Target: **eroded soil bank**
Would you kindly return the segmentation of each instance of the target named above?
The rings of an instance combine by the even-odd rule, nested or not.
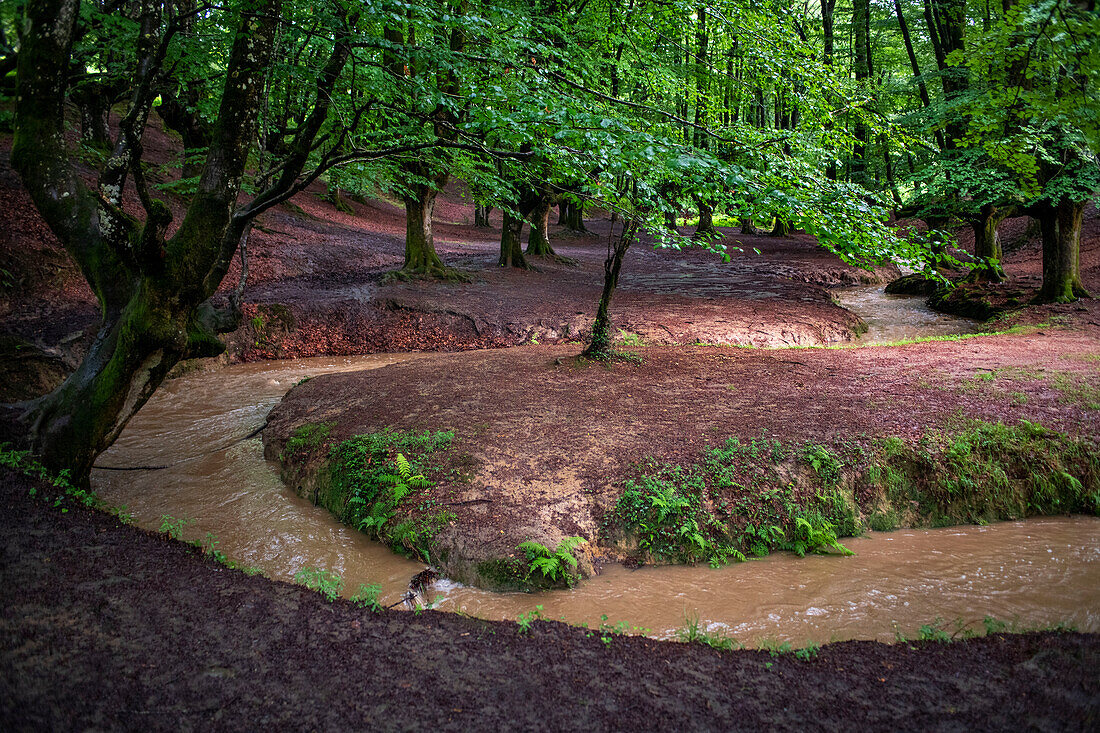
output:
[[[665,464],[709,474],[704,489],[680,497],[697,506],[692,525],[710,544],[749,551],[755,541],[744,533],[776,523],[791,540],[796,515],[826,519],[843,535],[868,527],[926,526],[1100,509],[1100,459],[1096,416],[1100,391],[1100,328],[1080,323],[1078,327],[893,347],[767,351],[705,347],[638,346],[638,361],[606,364],[578,361],[572,346],[432,355],[375,370],[318,377],[294,388],[271,414],[264,435],[267,458],[284,460],[287,484],[342,516],[352,516],[354,489],[332,458],[356,436],[384,431],[452,431],[455,437],[436,460],[432,487],[415,489],[393,509],[382,538],[439,564],[454,578],[490,587],[520,587],[528,565],[518,545],[533,540],[553,550],[564,537],[584,537],[579,554],[584,575],[603,559],[633,562],[716,560],[715,554],[683,552],[638,529],[650,516],[623,517],[625,480],[661,475]],[[636,502],[645,505],[679,480],[668,480]],[[393,460],[393,451],[374,454],[367,462]],[[996,454],[1009,455],[1007,463],[983,465]],[[725,522],[708,534],[710,521]]]
[[[114,517],[77,508],[64,513],[28,496],[29,483],[5,470],[0,475],[0,724],[6,730],[98,728],[155,730],[242,729],[464,729],[647,730],[832,729],[869,726],[916,730],[994,730],[1033,726],[1045,730],[1086,730],[1095,726],[1100,709],[1096,671],[1100,662],[1100,635],[1064,633],[997,635],[947,644],[850,642],[827,645],[810,661],[758,651],[719,652],[703,646],[595,634],[553,622],[535,622],[527,635],[517,625],[433,612],[372,614],[342,600],[329,604],[317,592],[229,570],[184,545],[118,523]]]

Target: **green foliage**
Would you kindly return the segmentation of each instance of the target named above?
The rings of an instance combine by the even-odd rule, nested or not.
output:
[[[29,451],[20,451],[12,449],[9,443],[0,443],[0,466],[9,468],[29,478],[42,482],[59,493],[46,498],[51,501],[53,506],[67,513],[69,502],[88,508],[99,509],[108,509],[107,505],[92,491],[73,485],[69,472],[65,469],[55,475],[33,458]],[[37,496],[38,489],[33,486],[30,490],[30,496]]]
[[[782,547],[795,553],[800,557],[804,557],[807,552],[827,555],[830,550],[834,550],[843,555],[853,555],[854,553],[839,543],[834,525],[814,515],[816,522],[805,516],[796,517],[789,540],[784,543]]]
[[[701,494],[704,488],[703,477],[696,471],[683,469],[677,466],[663,466],[654,474],[627,481],[612,515],[612,521],[637,537],[641,551],[670,562],[695,562],[702,561],[714,564],[725,564],[731,557],[744,561],[744,555],[721,541],[721,526],[701,507]]]
[[[170,538],[178,541],[182,539],[183,528],[194,520],[188,519],[178,519],[168,515],[163,515],[162,522],[158,531],[162,533],[167,534]]]
[[[805,661],[807,662],[817,658],[821,646],[814,642],[809,642],[805,647],[795,650],[794,656],[801,661]]]
[[[328,438],[334,425],[333,423],[307,423],[296,428],[287,441],[280,457],[284,461],[302,451],[311,453],[325,442]]]
[[[915,447],[896,439],[880,442],[864,477],[869,485],[879,490],[896,512],[914,514],[909,507],[916,506],[915,516],[910,516],[910,523],[928,523],[939,526],[962,523],[978,523],[1036,515],[1078,512],[1090,514],[1100,513],[1100,448],[1091,441],[1072,438],[1024,419],[1015,425],[976,421],[965,423],[959,431],[928,431]]]
[[[381,613],[384,609],[380,603],[379,599],[381,591],[381,586],[377,584],[360,584],[358,591],[350,598],[351,602],[361,608],[367,609],[373,613]]]
[[[389,542],[393,546],[420,556],[427,560],[431,540],[440,529],[454,519],[454,513],[447,511],[428,513],[393,524],[393,520],[410,495],[423,493],[435,484],[425,474],[439,474],[442,469],[428,462],[431,456],[448,448],[454,437],[451,431],[424,432],[384,430],[374,433],[355,436],[333,447],[329,454],[329,474],[335,505],[343,507],[343,520],[362,531]]]
[[[343,588],[343,579],[334,572],[314,567],[305,567],[295,573],[294,578],[295,582],[320,593],[330,602],[336,600]]]
[[[700,643],[721,651],[731,651],[744,648],[744,646],[734,638],[726,635],[724,631],[709,631],[699,618],[698,613],[684,619],[684,626],[676,630],[675,635],[678,640],[689,643]]]
[[[577,581],[575,572],[578,562],[573,553],[574,549],[585,541],[582,537],[574,536],[562,539],[554,551],[535,541],[525,541],[516,548],[525,554],[529,567],[527,579],[537,572],[547,581],[552,584],[563,583],[570,587]]]
[[[844,460],[840,454],[818,444],[789,445],[763,435],[746,442],[734,437],[704,452],[702,463],[689,467],[663,466],[627,482],[615,509],[604,522],[607,533],[618,531],[637,537],[642,552],[672,563],[706,561],[717,566],[731,559],[744,560],[746,553],[761,557],[778,548],[798,553],[835,551],[850,554],[836,538],[862,531],[853,499],[841,486]],[[808,471],[801,487],[791,471]],[[858,446],[850,445],[844,449],[858,453]]]
[[[520,629],[520,633],[525,634],[529,634],[533,623],[535,621],[544,619],[543,613],[543,607],[540,603],[531,611],[520,614],[517,618],[517,623]]]

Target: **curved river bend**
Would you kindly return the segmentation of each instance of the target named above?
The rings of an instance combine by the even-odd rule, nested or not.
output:
[[[460,610],[479,617],[511,619],[542,604],[544,617],[597,626],[605,613],[610,624],[624,622],[657,637],[671,637],[690,617],[750,644],[765,640],[790,641],[796,644],[854,638],[893,639],[897,629],[908,636],[937,617],[970,621],[978,630],[985,615],[1031,627],[1067,621],[1081,630],[1100,631],[1100,518],[1058,517],[986,526],[876,533],[846,541],[856,556],[799,558],[783,554],[725,567],[660,567],[631,571],[614,564],[573,590],[530,594],[496,594],[443,581],[431,586],[441,610]],[[325,568],[341,575],[349,596],[363,583],[380,583],[384,603],[399,602],[411,577],[425,567],[396,555],[294,494],[278,478],[277,467],[264,461],[257,431],[281,396],[302,377],[329,372],[375,368],[418,356],[404,354],[259,363],[198,373],[166,383],[133,420],[93,473],[93,486],[109,503],[127,506],[140,526],[157,530],[164,515],[191,520],[184,530],[184,539],[201,540],[211,532],[228,558],[259,568],[272,578],[288,580],[303,567]],[[900,300],[894,307],[924,318],[921,304]],[[886,334],[870,332],[875,341],[899,338],[897,328]]]

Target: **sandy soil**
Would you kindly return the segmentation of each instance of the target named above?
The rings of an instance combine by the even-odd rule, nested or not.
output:
[[[0,473],[0,727],[7,731],[94,729],[173,730],[249,729],[508,730],[831,730],[873,726],[901,730],[1093,729],[1100,711],[1096,671],[1100,666],[1100,635],[1058,633],[1001,635],[945,644],[848,642],[826,645],[811,662],[760,651],[719,652],[703,646],[597,634],[554,622],[536,622],[525,636],[517,625],[432,612],[372,614],[342,600],[329,604],[318,593],[226,569],[184,545],[120,524],[111,516],[75,508],[64,513],[28,496],[29,483],[4,469]]]

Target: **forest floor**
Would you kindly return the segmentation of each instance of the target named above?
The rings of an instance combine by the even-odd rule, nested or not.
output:
[[[456,511],[458,523],[487,529],[477,542],[499,554],[525,539],[594,533],[626,476],[647,457],[687,465],[731,435],[826,443],[894,435],[910,440],[963,419],[1030,421],[1096,441],[1100,302],[1029,308],[989,328],[1013,333],[890,348],[760,350],[698,345],[815,346],[853,341],[860,320],[834,303],[827,288],[890,279],[889,269],[870,272],[844,265],[803,236],[729,235],[744,248],[729,265],[696,248],[671,253],[636,244],[628,258],[612,314],[636,360],[603,365],[575,361],[598,301],[609,222],[590,221],[590,235],[551,230],[553,244],[575,267],[534,259],[535,271],[496,268],[498,229],[474,229],[471,205],[448,193],[437,207],[436,243],[444,262],[469,274],[470,282],[385,282],[385,273],[401,266],[404,220],[400,208],[380,198],[351,203],[354,213],[341,213],[312,191],[264,217],[252,235],[245,324],[228,339],[231,360],[415,350],[466,350],[519,345],[523,348],[434,355],[361,374],[316,378],[294,390],[273,415],[265,439],[273,456],[301,424],[332,422],[332,440],[383,427],[452,429],[475,471],[473,481],[446,489],[471,503]],[[998,729],[1030,722],[1042,729],[1082,729],[1097,724],[1099,637],[1090,634],[1001,636],[949,644],[884,645],[858,641],[827,645],[815,661],[615,637],[608,643],[557,623],[538,623],[527,637],[514,626],[434,613],[370,615],[342,601],[331,604],[305,590],[225,570],[182,546],[79,509],[63,514],[26,497],[26,484],[4,475],[0,718],[5,729],[73,727],[186,728],[280,724],[297,727],[376,727],[639,728],[850,727],[861,722],[919,729]],[[0,192],[9,226],[0,230],[1,401],[43,391],[62,378],[94,334],[95,300],[33,209],[6,161],[0,161]],[[1005,224],[1010,281],[998,288],[1022,300],[1039,286],[1039,247],[1020,222]],[[1081,249],[1085,287],[1100,294],[1100,220],[1091,207]]]
[[[764,651],[718,651],[705,646],[599,633],[548,621],[535,621],[526,633],[517,625],[431,611],[372,613],[340,598],[331,604],[315,591],[230,570],[184,544],[119,523],[113,516],[76,507],[64,512],[30,496],[28,480],[0,468],[0,727],[7,731],[94,729],[161,730],[474,730],[830,730],[860,728],[919,730],[1093,730],[1100,715],[1096,670],[1100,667],[1100,635],[1055,632],[998,635],[944,643],[931,641],[891,644],[857,641],[828,644],[808,660]]]

